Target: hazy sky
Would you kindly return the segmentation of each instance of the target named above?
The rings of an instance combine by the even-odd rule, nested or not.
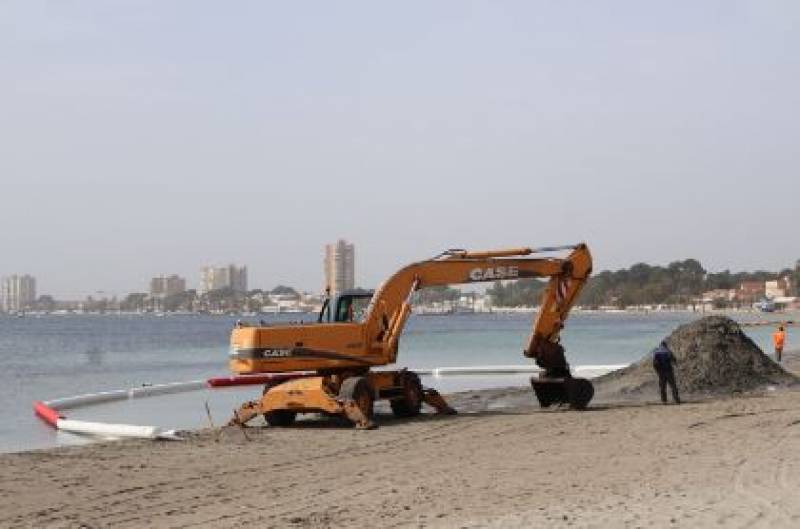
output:
[[[428,257],[447,247],[483,248],[589,242],[599,270],[696,256],[708,269],[780,269],[800,257],[798,226],[800,195],[800,3],[792,1],[536,2],[396,2],[0,1],[0,274],[29,273],[38,276],[40,292],[72,298],[100,291],[121,293],[146,289],[149,276],[179,272],[195,287],[202,264],[235,262],[249,265],[251,287],[270,287],[282,283],[315,290],[321,287],[323,244],[342,236],[357,244],[357,283],[372,287],[403,263]]]

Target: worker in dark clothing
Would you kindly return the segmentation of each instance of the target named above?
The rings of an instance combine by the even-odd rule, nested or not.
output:
[[[659,378],[659,385],[661,400],[663,404],[667,404],[667,399],[666,386],[669,385],[671,389],[673,399],[676,404],[681,403],[677,388],[673,366],[676,362],[675,357],[667,345],[666,341],[662,341],[653,351],[653,366]]]

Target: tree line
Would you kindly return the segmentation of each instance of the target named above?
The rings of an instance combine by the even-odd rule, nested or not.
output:
[[[628,268],[612,271],[604,271],[591,275],[576,304],[590,307],[607,306],[624,307],[633,305],[690,304],[706,291],[722,289],[736,289],[744,282],[752,281],[763,282],[789,276],[795,295],[800,284],[800,259],[793,268],[785,268],[779,272],[763,271],[733,273],[729,270],[710,274],[698,260],[692,258],[670,263],[666,266],[651,265],[638,263]],[[539,303],[546,281],[535,279],[525,279],[514,282],[496,282],[487,290],[494,306],[533,306]]]

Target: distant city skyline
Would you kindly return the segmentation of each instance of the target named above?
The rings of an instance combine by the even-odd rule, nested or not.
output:
[[[124,296],[77,299],[57,299],[47,293],[37,297],[36,278],[29,275],[14,275],[0,278],[0,313],[34,312],[41,313],[165,312],[231,314],[312,312],[319,311],[327,294],[298,291],[286,284],[273,288],[246,290],[246,267],[229,266],[225,267],[205,267],[203,279],[208,285],[204,292],[187,291],[185,279],[174,274],[151,278],[149,293],[131,292]],[[800,307],[800,260],[794,270],[765,273],[709,273],[701,276],[697,262],[679,261],[666,268],[641,264],[619,271],[601,271],[596,280],[590,280],[581,298],[581,307],[602,310],[612,307],[636,307],[649,310],[709,310],[745,308],[767,311]],[[525,285],[512,281],[510,285],[498,285],[476,293],[469,287],[454,298],[452,289],[427,291],[414,302],[417,309],[424,313],[452,312],[456,308],[443,302],[456,299],[467,300],[467,310],[491,310],[492,306],[512,308],[536,304],[536,295]],[[337,243],[326,245],[324,267],[333,296],[353,287],[354,246],[341,238]]]
[[[360,1],[341,4],[249,3],[233,9],[219,3],[145,0],[121,4],[10,1],[0,3],[0,180],[4,199],[0,214],[0,275],[26,273],[39,278],[38,291],[66,299],[147,290],[150,279],[166,272],[181,275],[195,288],[203,263],[246,263],[251,286],[287,285],[314,292],[321,288],[319,248],[345,234],[358,246],[358,286],[373,287],[400,267],[454,246],[475,249],[588,242],[598,271],[697,257],[709,271],[789,268],[799,256],[795,232],[800,184],[796,160],[800,135],[800,3],[781,1],[650,3],[622,0],[613,4],[527,1],[388,4]]]
[[[311,294],[324,294],[325,285],[336,283],[330,279],[338,276],[343,290],[357,287],[374,288],[378,285],[360,285],[355,282],[355,245],[341,238],[334,244],[324,245],[322,274],[324,281],[322,288],[305,288],[287,283],[271,282],[249,286],[247,276],[249,267],[232,264],[223,267],[203,266],[196,286],[192,284],[184,277],[178,274],[160,274],[149,279],[147,285],[114,291],[91,289],[86,293],[72,296],[63,296],[49,290],[37,290],[38,278],[27,274],[0,274],[0,310],[9,292],[23,292],[23,298],[30,301],[41,295],[52,296],[58,300],[77,301],[90,297],[101,299],[121,298],[129,294],[146,293],[152,296],[164,297],[188,290],[195,290],[200,294],[216,289],[230,287],[236,291],[243,292],[257,289],[268,291],[281,285],[295,288],[299,291]],[[773,273],[779,273],[785,270],[800,269],[800,258],[791,263],[773,269],[759,268],[758,270]],[[780,281],[767,282],[767,289],[772,288],[776,291],[784,287]],[[482,290],[487,286],[471,284],[467,290],[475,289]],[[756,282],[758,290],[763,291],[765,287],[764,282]],[[732,273],[758,271],[730,269]],[[650,265],[666,265],[666,263],[644,263]],[[710,273],[714,273],[724,271],[705,269]],[[682,258],[675,258],[669,262],[684,260]],[[776,295],[766,290],[770,297]],[[604,270],[595,269],[595,274]],[[626,269],[637,263],[631,263]],[[332,293],[337,291],[334,287]]]

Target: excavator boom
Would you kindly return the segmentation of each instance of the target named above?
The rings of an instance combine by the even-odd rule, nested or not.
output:
[[[591,273],[592,263],[591,255],[585,243],[579,245],[539,249],[524,248],[479,252],[469,252],[462,250],[450,250],[433,259],[412,264],[398,271],[378,289],[372,299],[365,325],[366,339],[385,352],[384,363],[393,363],[396,359],[396,343],[410,310],[410,294],[424,287],[528,278],[550,278],[549,283],[543,296],[541,305],[525,350],[525,355],[537,359],[552,349],[546,344],[558,342],[560,331],[574,302]],[[524,258],[523,256],[568,249],[572,252],[565,258]]]

